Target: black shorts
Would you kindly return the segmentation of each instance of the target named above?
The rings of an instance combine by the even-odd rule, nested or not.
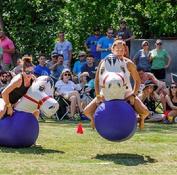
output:
[[[165,79],[166,75],[166,70],[164,69],[151,69],[151,71],[157,79]]]

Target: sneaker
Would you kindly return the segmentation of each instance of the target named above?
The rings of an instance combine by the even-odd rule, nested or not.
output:
[[[81,120],[80,113],[79,115],[78,113],[74,115],[74,119],[77,121],[80,121]]]

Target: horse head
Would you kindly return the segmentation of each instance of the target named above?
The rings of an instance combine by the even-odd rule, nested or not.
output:
[[[102,84],[103,84],[102,92],[104,96],[106,101],[110,100],[117,99],[124,99],[125,93],[127,89],[127,87],[125,81],[124,75],[121,71],[121,73],[112,72],[108,72],[104,74],[103,80]]]
[[[54,90],[54,83],[52,79],[50,77],[46,76],[41,76],[37,78],[36,78],[29,89],[28,90],[26,94],[20,99],[15,108],[16,110],[21,111],[33,113],[36,109],[40,109],[42,113],[49,117],[56,113],[59,107],[59,105],[57,101],[53,98]]]

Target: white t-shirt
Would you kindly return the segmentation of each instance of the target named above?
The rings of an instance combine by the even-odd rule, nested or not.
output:
[[[67,93],[71,92],[75,90],[78,90],[78,86],[73,82],[69,80],[68,83],[63,82],[63,80],[60,80],[56,82],[55,87],[57,91],[57,92],[65,94],[69,94]]]

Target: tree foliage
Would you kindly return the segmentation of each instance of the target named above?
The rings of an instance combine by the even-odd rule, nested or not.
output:
[[[85,39],[92,31],[95,26],[99,26],[104,34],[107,27],[111,26],[115,29],[117,29],[119,25],[119,21],[121,18],[125,18],[129,26],[134,32],[137,38],[150,38],[166,36],[167,37],[172,37],[176,35],[177,31],[177,1],[175,0],[117,0],[78,0],[80,1],[72,0],[0,0],[0,23],[4,25],[4,29],[14,41],[18,49],[21,53],[28,52],[35,54],[42,52],[50,54],[54,46],[54,42],[56,41],[57,32],[62,30],[66,32],[66,36],[73,44],[75,50],[81,49],[83,47],[83,43]]]

